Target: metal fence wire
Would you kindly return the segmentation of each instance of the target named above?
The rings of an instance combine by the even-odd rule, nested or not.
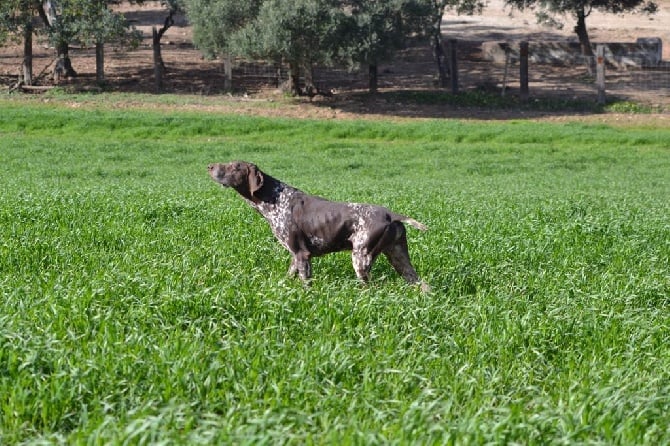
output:
[[[591,58],[540,43],[529,42],[528,80],[529,98],[559,98],[575,100],[597,100],[599,89],[596,80],[596,55]],[[459,41],[455,50],[459,91],[479,91],[502,95],[519,95],[521,79],[519,49],[519,42],[497,43],[498,47],[495,51],[480,42]],[[636,101],[657,105],[670,105],[670,62],[661,60],[642,60],[640,56],[616,55],[606,48],[604,58],[605,92],[608,98]],[[416,45],[399,52],[393,60],[379,66],[379,89],[423,90],[439,88],[437,65],[429,47]],[[248,91],[277,87],[288,78],[287,67],[282,64],[264,64],[237,60],[233,70],[233,86]],[[341,66],[317,66],[314,70],[314,80],[321,91],[340,91],[363,90],[367,88],[367,69],[351,70]]]

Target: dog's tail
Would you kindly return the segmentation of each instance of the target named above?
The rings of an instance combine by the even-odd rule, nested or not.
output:
[[[422,223],[412,218],[399,214],[397,214],[393,213],[392,216],[394,221],[398,221],[409,224],[410,225],[419,230],[424,231],[428,229],[428,227]]]

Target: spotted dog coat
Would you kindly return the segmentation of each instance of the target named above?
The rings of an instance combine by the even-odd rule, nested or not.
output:
[[[421,283],[409,257],[405,227],[402,223],[407,223],[421,230],[427,230],[425,225],[409,217],[395,213],[381,206],[365,204],[334,202],[307,194],[264,173],[251,163],[237,162],[210,164],[208,168],[211,178],[222,185],[233,188],[267,220],[275,237],[293,255],[288,274],[298,274],[304,282],[311,278],[311,257],[344,250],[352,250],[352,261],[357,277],[363,281],[368,281],[370,270],[376,258],[380,253],[386,256],[396,271],[409,283]],[[427,285],[422,283],[422,289],[427,290]]]

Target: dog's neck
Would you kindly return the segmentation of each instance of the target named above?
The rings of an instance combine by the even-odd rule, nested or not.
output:
[[[288,187],[286,184],[268,175],[264,174],[263,181],[263,186],[252,195],[251,200],[257,203],[275,204],[282,191]]]

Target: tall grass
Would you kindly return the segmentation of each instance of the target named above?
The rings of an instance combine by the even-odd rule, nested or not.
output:
[[[438,121],[405,122],[311,121],[255,118],[216,114],[111,110],[2,102],[0,106],[0,438],[1,444],[55,442],[88,444],[219,443],[369,444],[380,443],[556,443],[665,444],[670,440],[670,129],[612,128],[604,125]],[[289,259],[260,218],[231,191],[218,188],[206,175],[207,162],[249,159],[270,173],[305,190],[339,200],[376,202],[412,216],[431,227],[426,233],[410,230],[410,251],[419,273],[434,287],[431,295],[404,284],[382,258],[375,266],[370,286],[358,285],[346,252],[315,260],[315,281],[309,290],[285,275]]]

